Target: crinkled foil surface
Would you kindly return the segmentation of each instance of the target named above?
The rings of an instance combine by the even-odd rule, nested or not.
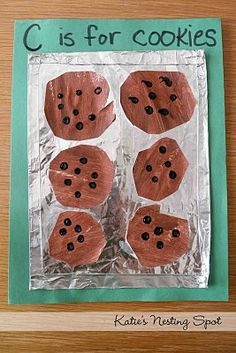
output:
[[[207,75],[204,50],[190,51],[173,51],[125,52],[106,52],[38,54],[29,56],[28,67],[28,146],[29,168],[29,226],[30,248],[30,289],[92,288],[97,287],[117,288],[124,287],[207,287],[209,274],[210,240],[210,200],[209,177]],[[68,265],[49,256],[48,251],[48,239],[53,229],[59,214],[66,210],[80,210],[61,206],[55,198],[48,176],[50,162],[60,151],[80,144],[81,143],[98,146],[106,152],[116,167],[116,172],[111,193],[102,205],[85,211],[90,212],[102,225],[106,235],[107,243],[97,263],[87,266],[79,266],[73,270]],[[161,205],[161,212],[187,219],[189,223],[190,251],[170,265],[147,268],[141,266],[126,240],[128,221],[140,206],[155,204],[156,203],[138,196],[135,187],[132,172],[133,165],[139,151],[147,148],[162,137],[175,138],[189,162],[189,167],[177,192],[157,203]],[[110,93],[108,101],[114,100],[115,104],[116,120],[99,138],[79,142],[63,140],[54,136],[44,114],[44,101],[47,82],[68,71],[94,71],[104,76],[110,85]],[[188,122],[162,134],[150,135],[132,125],[123,112],[120,102],[120,87],[131,72],[140,70],[179,71],[185,74],[197,101],[193,116]]]

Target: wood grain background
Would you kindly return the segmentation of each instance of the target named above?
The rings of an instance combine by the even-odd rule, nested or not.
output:
[[[236,0],[230,0],[171,0],[167,1],[151,0],[110,1],[102,0],[43,0],[39,1],[31,0],[0,0],[0,9],[1,77],[0,94],[1,100],[0,139],[0,179],[1,241],[0,272],[1,276],[0,287],[0,311],[74,311],[119,310],[188,311],[236,311],[236,240],[235,236],[236,220],[236,127],[235,123],[236,115],[236,68],[235,64],[236,50]],[[22,305],[8,306],[7,301],[8,251],[8,217],[10,130],[12,53],[13,43],[13,27],[15,19],[62,18],[188,18],[191,17],[222,17],[223,23],[226,106],[228,189],[229,221],[229,261],[230,301],[226,303],[183,302],[159,303],[85,303],[59,305]],[[236,335],[228,333],[142,333],[138,332],[128,333],[44,333],[0,333],[0,353],[11,352],[49,352],[53,350],[57,352],[158,352],[203,352],[212,348],[216,352],[236,352]]]

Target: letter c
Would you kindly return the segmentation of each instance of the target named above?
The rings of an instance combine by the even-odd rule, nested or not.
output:
[[[24,34],[23,41],[23,43],[27,50],[31,51],[35,51],[39,50],[42,46],[42,45],[41,43],[38,47],[34,48],[30,47],[28,44],[28,37],[29,33],[33,27],[37,27],[39,31],[40,29],[41,31],[41,28],[39,24],[34,24],[30,25],[27,29]]]
[[[140,34],[146,35],[145,34],[144,30],[138,30],[134,33],[133,34],[132,38],[134,42],[142,46],[146,46],[147,44],[147,42],[144,42],[138,41],[137,36]]]

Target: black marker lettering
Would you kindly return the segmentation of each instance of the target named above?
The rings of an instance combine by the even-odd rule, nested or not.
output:
[[[192,47],[192,33],[190,29],[188,32],[188,34],[189,46]],[[189,27],[193,27],[190,25],[189,23]]]
[[[207,45],[211,47],[216,46],[217,42],[215,38],[209,35],[209,33],[216,34],[216,30],[214,29],[208,29],[206,32],[206,38],[210,39],[212,42],[213,43],[206,42],[206,46]]]
[[[186,34],[188,32],[186,28],[185,28],[183,32],[181,34],[181,29],[179,26],[178,31],[176,36],[177,42],[177,43],[178,48],[181,44],[188,45],[188,42],[185,42],[183,39],[183,38]]]
[[[35,51],[39,50],[42,46],[42,44],[39,44],[38,47],[34,47],[34,48],[29,46],[28,41],[28,36],[30,31],[35,27],[39,30],[41,30],[41,28],[39,24],[33,24],[29,26],[25,32],[23,38],[23,43],[27,50],[31,51]]]
[[[163,46],[169,46],[173,44],[175,40],[175,34],[173,32],[167,31],[163,31],[161,37],[161,42]],[[168,36],[171,37],[168,42]],[[165,40],[163,39],[166,38]]]
[[[70,47],[75,45],[75,42],[72,37],[73,34],[70,32],[71,33],[66,33],[64,36],[64,45]]]
[[[159,33],[157,32],[151,32],[148,39],[149,44],[155,46],[153,45],[158,45],[160,43],[161,39],[161,37]],[[153,40],[153,36],[154,38],[155,39],[155,37],[157,37],[156,39],[157,40]]]
[[[108,38],[107,35],[101,34],[100,36],[99,34],[98,41],[101,46],[102,45],[106,43]]]
[[[110,44],[114,44],[115,38],[115,37],[117,34],[121,34],[121,32],[117,31],[113,31],[115,32],[110,32],[109,34],[110,40]]]
[[[134,42],[142,46],[146,46],[147,44],[147,42],[141,42],[136,38],[141,34],[145,35],[145,34],[144,30],[139,30],[137,31],[133,34],[132,39]]]
[[[59,45],[63,46],[63,35],[64,34],[60,33],[59,38]]]
[[[202,30],[198,30],[195,34],[194,37],[193,42],[195,46],[202,46],[206,43],[205,42],[201,42],[199,43],[197,39],[202,37],[203,33],[203,32]]]
[[[96,30],[98,30],[98,27],[95,25],[89,25],[87,28],[87,37],[83,37],[88,40],[88,45],[91,46],[92,44],[92,39],[95,39],[96,37],[97,36],[92,36],[91,33],[91,29],[94,28]]]

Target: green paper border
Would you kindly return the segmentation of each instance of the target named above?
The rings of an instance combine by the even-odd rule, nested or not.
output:
[[[78,20],[55,19],[57,20],[47,20],[17,21],[15,25],[14,46],[12,118],[11,139],[11,176],[10,209],[9,280],[9,303],[19,304],[28,303],[94,302],[137,301],[158,301],[189,300],[228,301],[228,268],[227,213],[226,166],[224,96],[221,19],[187,19],[165,20],[100,20],[96,19]],[[79,38],[88,24],[94,24],[106,31],[122,30],[122,35],[119,41],[114,46],[104,45],[103,50],[161,50],[167,48],[160,45],[156,47],[148,45],[144,48],[130,41],[131,33],[140,28],[146,31],[173,30],[179,26],[190,28],[190,23],[192,30],[211,28],[215,30],[218,44],[214,47],[203,45],[198,47],[182,45],[178,47],[173,45],[167,49],[190,49],[203,48],[206,54],[208,70],[209,113],[210,155],[211,179],[212,236],[211,247],[211,267],[209,287],[205,289],[165,288],[100,289],[64,290],[29,290],[29,241],[28,236],[27,177],[27,57],[28,53],[23,44],[23,36],[27,26],[37,22],[41,27],[41,31],[35,31],[30,37],[30,45],[36,44],[38,40],[43,40],[43,47],[37,52],[84,51],[95,51],[103,49],[97,45],[89,48],[85,42],[79,40],[79,44],[74,47],[61,47],[55,39],[58,35],[60,25],[66,32],[76,32]]]

